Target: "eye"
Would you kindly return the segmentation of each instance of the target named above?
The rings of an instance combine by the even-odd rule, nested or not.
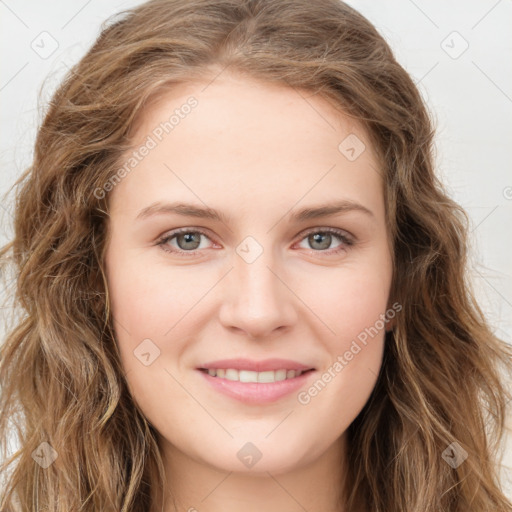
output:
[[[161,248],[167,252],[179,254],[181,253],[196,254],[196,250],[206,248],[201,246],[201,237],[209,239],[209,237],[202,231],[196,229],[195,230],[184,228],[166,235],[158,241],[157,245],[163,246]],[[174,244],[168,245],[172,241],[176,242]],[[169,247],[175,247],[172,249]]]
[[[345,250],[355,242],[350,238],[346,232],[335,228],[327,228],[321,229],[315,228],[315,230],[308,232],[304,238],[300,241],[306,241],[314,252],[326,252],[329,254],[335,254]],[[333,242],[336,238],[341,241],[334,249],[327,251]]]

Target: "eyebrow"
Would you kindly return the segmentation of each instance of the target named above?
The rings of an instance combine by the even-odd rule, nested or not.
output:
[[[211,208],[181,202],[169,203],[155,202],[141,210],[136,217],[136,220],[140,220],[157,215],[174,214],[185,216],[208,219],[218,221],[229,224],[230,218],[223,213]],[[294,222],[299,222],[354,211],[363,213],[371,217],[375,217],[372,211],[361,204],[350,200],[343,200],[319,206],[314,206],[305,208],[293,213],[289,217],[289,221]]]

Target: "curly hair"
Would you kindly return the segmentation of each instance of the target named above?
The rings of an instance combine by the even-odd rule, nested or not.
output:
[[[468,215],[447,195],[435,174],[433,153],[434,131],[430,116],[417,88],[374,26],[354,9],[337,0],[152,0],[103,23],[101,33],[86,55],[69,71],[53,96],[37,133],[33,162],[17,180],[13,238],[0,249],[4,268],[14,268],[13,297],[20,313],[0,349],[0,438],[4,454],[14,425],[21,447],[0,466],[5,478],[0,507],[3,511],[95,511],[148,512],[154,504],[151,491],[157,482],[164,486],[164,470],[156,433],[130,396],[115,341],[103,259],[108,235],[109,196],[99,197],[94,191],[109,180],[126,152],[133,148],[131,130],[147,103],[168,88],[228,67],[247,76],[320,95],[345,114],[363,123],[377,152],[383,171],[386,219],[393,250],[392,298],[404,306],[393,330],[386,335],[384,357],[378,381],[366,405],[348,429],[349,471],[346,480],[346,510],[372,512],[512,512],[512,505],[500,488],[496,461],[505,430],[506,406],[510,398],[502,371],[510,373],[512,352],[507,344],[495,336],[476,301],[467,272]],[[454,469],[441,456],[455,441],[468,453],[466,461]],[[33,457],[41,451],[59,456],[45,469]]]

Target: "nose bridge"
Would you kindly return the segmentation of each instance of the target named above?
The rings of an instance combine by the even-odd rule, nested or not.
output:
[[[235,264],[234,273],[235,286],[239,292],[239,301],[248,303],[259,308],[276,300],[278,296],[282,295],[282,291],[280,288],[284,285],[277,279],[275,267],[273,273],[271,269],[276,266],[267,258],[261,256],[255,261],[250,263],[240,260]]]
[[[282,281],[280,266],[270,247],[265,247],[252,237],[248,237],[237,246],[233,263],[234,267],[227,280],[228,292],[224,295],[221,319],[226,326],[236,327],[245,331],[249,336],[258,336],[267,335],[275,329],[289,325],[294,322],[296,317],[293,301],[293,294]]]

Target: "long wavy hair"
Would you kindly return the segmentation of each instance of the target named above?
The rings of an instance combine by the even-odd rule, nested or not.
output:
[[[109,196],[98,198],[94,191],[109,181],[132,146],[131,130],[146,103],[175,84],[217,74],[228,68],[268,83],[276,83],[321,96],[345,114],[362,122],[378,155],[383,176],[387,224],[393,248],[394,267],[391,295],[403,308],[386,338],[382,370],[368,403],[348,429],[349,468],[344,485],[347,511],[384,512],[512,512],[512,505],[501,490],[497,467],[505,430],[506,404],[511,399],[504,376],[510,374],[511,347],[496,337],[475,300],[467,272],[468,219],[463,209],[449,198],[434,172],[433,122],[417,88],[374,26],[354,9],[337,0],[152,0],[106,21],[93,47],[67,74],[50,101],[37,134],[33,162],[15,183],[14,237],[0,249],[5,278],[14,276],[9,293],[16,313],[0,351],[0,437],[5,458],[0,508],[4,511],[95,511],[148,512],[154,505],[154,489],[164,488],[164,468],[156,433],[130,396],[115,340],[103,259],[108,233]],[[444,454],[468,453],[462,464],[448,464]],[[19,448],[7,458],[9,439],[15,431]]]

